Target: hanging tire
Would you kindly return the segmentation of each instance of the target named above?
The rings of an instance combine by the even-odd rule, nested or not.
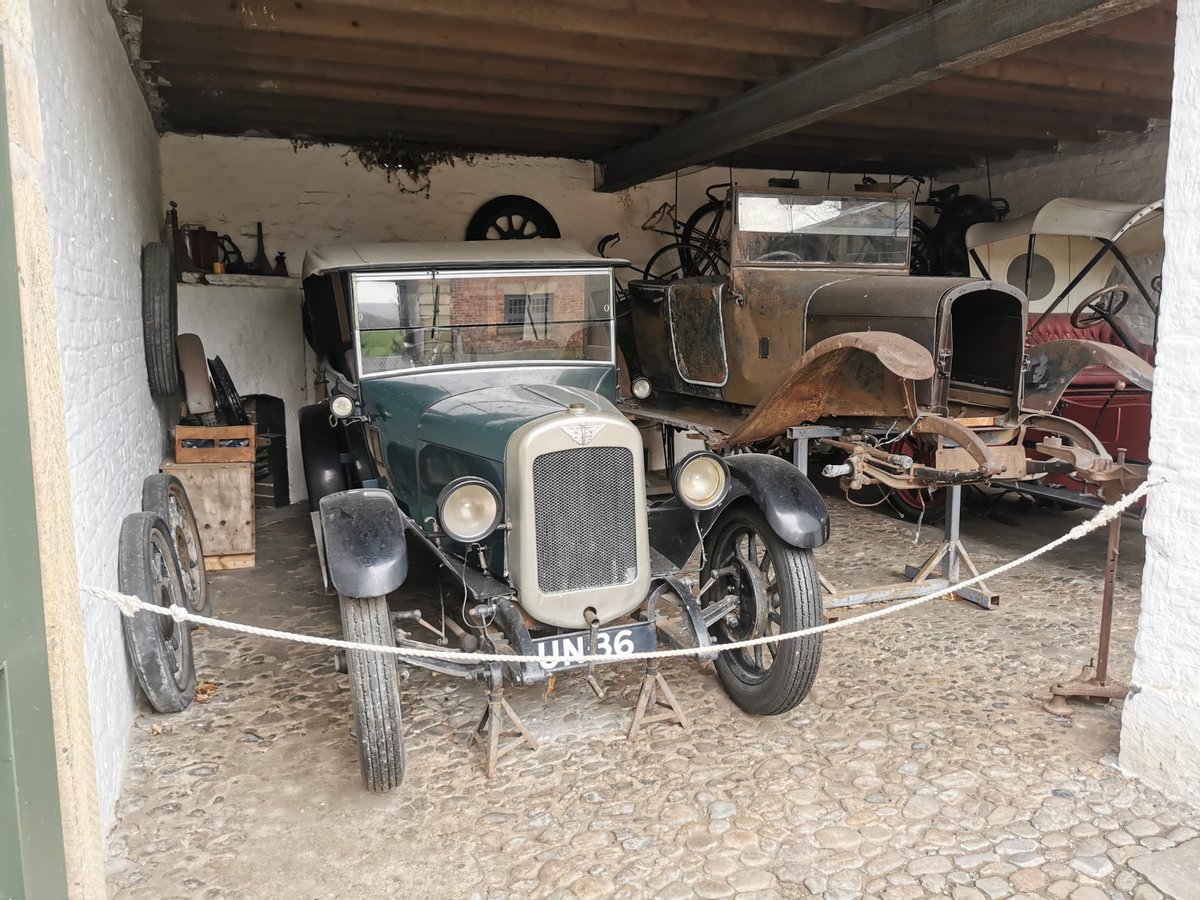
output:
[[[166,473],[159,473],[147,477],[143,482],[142,497],[142,510],[159,515],[168,526],[173,537],[187,604],[192,611],[200,615],[211,616],[213,607],[207,584],[200,533],[187,493],[179,479]]]
[[[176,338],[178,317],[177,308],[177,287],[170,249],[165,243],[150,243],[143,248],[141,262],[142,286],[142,304],[144,348],[149,388],[153,397],[168,397],[177,394],[179,390]]]
[[[195,694],[196,680],[190,625],[143,609],[131,616],[122,616],[126,643],[137,679],[152,707],[159,712],[178,712],[190,705]],[[159,606],[187,605],[170,528],[161,517],[151,512],[139,512],[128,515],[122,524],[119,542],[118,578],[120,591]]]
[[[395,655],[347,649],[346,654],[354,726],[364,784],[372,792],[386,792],[400,785],[404,775],[404,749],[397,663]],[[339,595],[344,637],[346,641],[395,647],[395,639],[386,597],[354,598]]]
[[[467,227],[465,237],[467,241],[545,238],[560,238],[560,232],[555,219],[545,207],[530,198],[517,195],[504,195],[486,202],[473,215]]]
[[[720,576],[717,586],[706,592],[708,605],[732,594],[740,599],[737,607],[713,626],[716,642],[721,643],[790,632],[824,624],[822,596],[812,550],[792,547],[777,536],[755,506],[744,502],[730,507],[720,518],[707,541],[707,567],[701,583],[706,583],[713,571],[732,567],[733,573]],[[823,635],[818,634],[777,643],[720,653],[715,664],[722,686],[734,702],[745,711],[758,715],[778,715],[793,709],[807,696],[819,667]]]
[[[314,404],[302,408],[299,413],[299,432],[306,487],[310,511],[318,511],[320,498],[349,489],[346,468],[342,461],[342,451],[337,426],[331,425],[330,420],[331,416],[328,404]]]

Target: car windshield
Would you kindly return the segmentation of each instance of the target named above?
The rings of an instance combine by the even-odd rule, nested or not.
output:
[[[745,264],[818,265],[832,267],[882,266],[907,267],[911,224],[911,207],[907,198],[859,196],[840,197],[738,192],[736,262]]]
[[[589,271],[512,271],[413,273],[355,276],[354,287],[361,375],[433,366],[520,361],[551,361],[556,362],[613,361],[611,272]]]

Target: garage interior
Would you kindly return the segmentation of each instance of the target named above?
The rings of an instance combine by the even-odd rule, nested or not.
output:
[[[0,748],[0,839],[0,895],[39,897],[409,896],[416,897],[1200,897],[1199,571],[1190,544],[1200,493],[1190,454],[1200,399],[1192,323],[1200,311],[1197,186],[1200,8],[1156,0],[811,0],[734,5],[706,0],[172,2],[168,0],[6,0],[0,22],[8,118],[10,284],[7,421],[21,423],[3,443],[10,470],[4,565],[20,589],[0,601]],[[869,177],[882,186],[919,174],[915,198],[954,183],[967,195],[1006,198],[1013,220],[1063,196],[1165,207],[1165,253],[1134,261],[1140,277],[1161,276],[1160,315],[1131,323],[1156,350],[1148,507],[1122,529],[1110,668],[1131,694],[1117,703],[1072,703],[1070,717],[1045,712],[1051,684],[1072,678],[1095,657],[1106,542],[1103,528],[992,581],[999,608],[942,600],[828,635],[813,692],[791,713],[766,719],[743,714],[722,692],[711,664],[673,659],[663,668],[690,726],[661,723],[626,741],[642,675],[636,667],[601,667],[602,700],[578,674],[507,694],[541,748],[513,750],[489,780],[470,736],[487,701],[482,687],[416,669],[401,687],[408,765],[400,790],[372,795],[360,783],[346,683],[327,649],[204,628],[194,633],[198,700],[177,714],[154,713],[137,687],[118,610],[88,589],[117,590],[121,522],[142,507],[142,482],[171,456],[180,400],[148,392],[143,332],[142,247],[170,238],[166,216],[230,237],[248,263],[261,247],[274,275],[185,274],[178,288],[178,333],[195,333],[227,366],[241,398],[279,398],[287,451],[272,475],[287,491],[262,500],[226,567],[207,576],[218,619],[338,638],[337,598],[323,587],[308,512],[297,412],[321,397],[301,318],[301,266],[309,248],[337,242],[460,241],[476,209],[497,196],[529,196],[550,211],[561,234],[591,251],[604,235],[621,235],[609,252],[640,267],[672,237],[642,227],[666,203],[684,219],[714,186],[786,180],[805,190],[852,192]],[[814,463],[810,471],[829,508],[831,540],[815,552],[819,571],[839,592],[895,581],[943,540],[939,524],[904,522],[874,495],[848,495]],[[967,490],[962,536],[981,572],[1036,550],[1090,517],[1089,511]],[[417,553],[405,591],[433,616],[459,586]]]

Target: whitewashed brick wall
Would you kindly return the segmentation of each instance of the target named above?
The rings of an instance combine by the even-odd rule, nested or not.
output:
[[[1172,793],[1200,801],[1200,562],[1195,551],[1195,536],[1200,527],[1200,477],[1195,464],[1195,445],[1200,426],[1200,211],[1196,201],[1200,194],[1200,58],[1190,52],[1200,46],[1200,3],[1179,3],[1171,134],[1166,180],[1166,254],[1150,449],[1151,477],[1167,479],[1150,498],[1145,527],[1147,550],[1131,697],[1127,700],[1123,717],[1120,760],[1123,768]]]
[[[50,220],[69,461],[80,582],[115,588],[117,584],[117,538],[122,517],[139,508],[142,477],[157,470],[164,449],[166,417],[149,395],[145,372],[140,303],[140,251],[143,244],[157,238],[161,201],[157,137],[104,0],[39,0],[32,4],[34,49],[41,99],[45,165],[43,190]],[[121,780],[135,701],[118,614],[113,607],[85,603],[84,628],[96,765],[103,818],[109,822]]]

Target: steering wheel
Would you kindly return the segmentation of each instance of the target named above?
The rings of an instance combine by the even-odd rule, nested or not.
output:
[[[1129,302],[1131,290],[1127,284],[1119,283],[1099,290],[1090,295],[1081,302],[1071,314],[1070,323],[1075,329],[1086,329],[1106,321],[1116,330],[1120,331],[1113,323],[1114,316]]]
[[[782,262],[804,262],[805,260],[799,254],[786,250],[773,250],[765,253],[757,257],[756,261],[761,262],[779,261]]]

